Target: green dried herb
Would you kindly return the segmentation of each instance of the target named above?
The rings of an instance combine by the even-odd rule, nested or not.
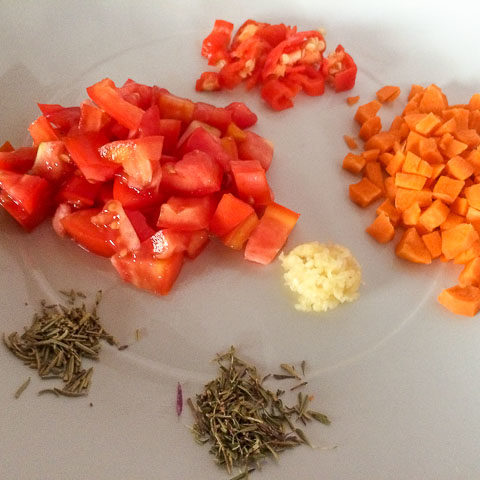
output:
[[[42,300],[40,312],[34,315],[32,325],[20,336],[16,331],[7,336],[3,335],[3,340],[8,349],[30,367],[36,370],[41,378],[61,378],[65,384],[62,389],[57,388],[40,390],[39,395],[48,392],[57,395],[73,397],[87,395],[93,373],[93,367],[86,370],[82,368],[82,357],[97,360],[101,347],[101,339],[113,345],[117,343],[114,338],[103,329],[99,322],[97,308],[101,298],[101,292],[97,293],[94,307],[89,311],[84,303],[77,304],[78,299],[85,299],[85,294],[71,290],[59,292],[65,296],[67,305],[48,305]]]
[[[195,402],[190,397],[187,401],[195,420],[192,431],[197,442],[201,444],[210,443],[210,451],[215,457],[216,462],[225,467],[230,475],[235,467],[243,471],[231,480],[247,478],[251,468],[258,467],[261,461],[268,457],[278,458],[278,453],[301,444],[311,445],[304,432],[294,426],[293,419],[300,420],[305,423],[313,418],[306,410],[310,402],[310,397],[299,393],[297,406],[291,407],[285,405],[280,397],[285,391],[279,390],[275,393],[263,387],[262,383],[268,376],[260,377],[255,366],[249,364],[236,356],[235,350],[232,346],[226,353],[217,355],[215,359],[218,365],[218,376],[204,387],[204,391],[196,396]],[[289,373],[288,378],[299,378],[293,367],[282,364],[282,368]]]

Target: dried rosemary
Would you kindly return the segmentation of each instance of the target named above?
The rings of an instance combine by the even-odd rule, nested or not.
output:
[[[190,398],[186,401],[192,411],[195,422],[192,428],[196,441],[202,444],[211,443],[210,451],[215,457],[217,463],[224,466],[230,475],[235,467],[241,469],[241,473],[234,479],[246,478],[253,467],[258,467],[261,461],[268,457],[278,458],[278,453],[301,444],[311,445],[304,432],[293,424],[295,420],[305,423],[314,419],[328,425],[328,418],[324,415],[307,409],[312,398],[299,392],[297,405],[290,407],[284,404],[280,397],[285,391],[279,390],[275,393],[263,387],[262,383],[268,376],[262,378],[258,373],[256,367],[245,362],[236,356],[235,350],[232,346],[228,352],[216,356],[219,372],[218,377],[205,385],[204,391],[196,396],[195,402]],[[289,377],[298,378],[298,374],[289,366]]]
[[[7,336],[3,335],[3,340],[8,349],[28,366],[36,370],[41,378],[61,378],[65,384],[62,388],[43,389],[38,394],[47,393],[71,397],[83,396],[87,394],[90,386],[93,373],[93,367],[86,370],[82,366],[82,357],[97,360],[101,347],[101,339],[105,340],[111,344],[116,344],[115,339],[105,331],[99,322],[97,309],[102,294],[98,291],[94,307],[89,311],[83,302],[79,306],[78,299],[86,299],[84,294],[72,290],[68,292],[63,291],[59,292],[65,296],[67,305],[48,305],[42,300],[40,312],[34,315],[32,325],[20,336],[16,331]]]

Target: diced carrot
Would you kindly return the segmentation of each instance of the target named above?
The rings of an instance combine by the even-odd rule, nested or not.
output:
[[[357,174],[361,172],[365,166],[366,161],[363,155],[358,155],[348,152],[344,158],[342,166],[344,169],[352,173]]]
[[[445,169],[445,165],[441,164],[433,164],[432,167],[432,173],[430,177],[433,180],[437,179]]]
[[[465,188],[465,195],[469,205],[474,208],[476,209],[480,209],[480,184],[475,184]]]
[[[451,134],[445,134],[438,140],[438,145],[440,150],[447,158],[451,158],[455,156],[459,155],[465,151],[468,147],[468,145],[455,139]]]
[[[345,142],[348,147],[352,150],[356,149],[358,146],[358,145],[355,139],[352,137],[348,135],[344,135],[343,137]]]
[[[360,98],[360,96],[350,96],[352,97],[347,97],[346,101],[348,105],[355,105],[353,104],[357,103]]]
[[[394,176],[397,172],[401,171],[406,158],[406,157],[402,152],[398,151],[393,156],[388,163],[386,170],[389,175]]]
[[[362,154],[366,162],[375,161],[378,159],[380,152],[378,149],[372,149],[368,150],[365,150]]]
[[[387,151],[391,149],[396,139],[394,135],[389,132],[380,132],[370,138],[365,144],[365,149],[379,149],[381,153]]]
[[[376,100],[370,102],[359,106],[355,114],[354,119],[361,125],[370,118],[376,115],[380,108],[382,104]]]
[[[395,185],[398,187],[410,189],[415,190],[422,190],[423,186],[425,185],[426,179],[425,177],[419,175],[401,172],[397,172],[395,178]]]
[[[387,243],[393,239],[395,232],[395,230],[388,216],[383,213],[380,213],[369,227],[367,227],[366,232],[372,236],[377,242],[382,243]]]
[[[407,137],[406,142],[406,151],[410,151],[420,156],[422,156],[420,153],[420,145],[421,141],[427,140],[425,139],[427,138],[414,131],[410,131],[410,132]]]
[[[400,94],[400,88],[397,86],[385,86],[381,88],[376,92],[377,99],[382,103],[389,102],[391,102],[397,98]]]
[[[392,121],[389,131],[392,133],[399,131],[403,123],[404,124],[405,122],[404,117],[400,116],[395,116],[393,120]]]
[[[461,287],[472,285],[478,287],[480,286],[480,257],[476,257],[471,260],[465,265],[458,278],[458,282]]]
[[[440,226],[440,230],[447,230],[452,228],[465,222],[465,217],[454,213],[450,211],[445,220]]]
[[[416,126],[419,122],[427,117],[427,113],[411,113],[409,114],[404,116],[403,118],[405,122],[408,126],[410,130],[415,130]]]
[[[469,123],[469,128],[477,131],[477,133],[480,133],[480,110],[474,110],[470,112]]]
[[[368,162],[365,167],[364,171],[364,175],[373,183],[383,192],[384,190],[384,177],[381,165],[377,162]]]
[[[388,197],[376,210],[376,215],[385,214],[389,218],[391,223],[394,227],[398,225],[401,217],[401,212],[397,209]]]
[[[432,113],[429,113],[415,125],[415,130],[419,133],[423,135],[429,135],[436,127],[442,123],[442,120],[436,115]]]
[[[431,264],[431,255],[418,233],[414,227],[410,227],[405,231],[396,247],[395,252],[397,256],[415,263],[427,264]]]
[[[418,223],[420,215],[421,215],[421,210],[417,202],[416,202],[402,212],[402,220],[404,225],[409,226],[414,226]]]
[[[465,108],[451,108],[453,107],[443,110],[442,115],[445,120],[454,119],[456,124],[456,129],[461,130],[468,129],[469,115],[469,110]]]
[[[396,116],[393,120],[390,127],[389,132],[393,134],[399,141],[403,141],[409,134],[410,130],[407,124],[404,120],[404,118],[400,116]]]
[[[450,211],[449,207],[440,200],[435,200],[431,205],[422,212],[418,221],[426,230],[430,232],[441,225],[446,219]]]
[[[466,160],[470,163],[473,168],[473,172],[475,175],[480,174],[480,150],[476,149],[475,150],[471,150],[466,156]]]
[[[421,100],[419,104],[419,111],[425,113],[431,113],[439,114],[448,107],[448,103],[445,96],[439,87],[433,84],[425,89]]]
[[[439,303],[452,312],[459,315],[474,316],[480,309],[480,288],[473,286],[466,286],[464,287],[457,285],[443,290],[438,297]]]
[[[464,180],[471,176],[474,171],[473,166],[467,160],[460,156],[455,156],[448,161],[446,166],[448,175],[460,180]]]
[[[384,189],[387,199],[394,201],[396,196],[396,190],[395,181],[394,177],[390,177],[385,178],[384,185]]]
[[[445,175],[441,175],[438,179],[433,189],[433,197],[439,199],[443,200],[445,203],[450,204],[456,199],[464,186],[464,181],[456,179],[453,179]]]
[[[417,201],[421,208],[428,207],[432,202],[432,192],[428,190],[424,190],[418,191],[402,188],[396,187],[395,203],[395,207],[401,211],[403,211],[411,205]]]
[[[418,140],[418,145],[416,145],[417,154],[424,160],[431,164],[438,163],[443,163],[444,159],[443,155],[439,151],[436,139],[431,137],[427,138],[423,137]]]
[[[473,259],[480,256],[480,241],[477,240],[467,249],[463,252],[458,255],[453,259],[453,263],[456,264],[465,264],[469,262]]]
[[[382,190],[375,185],[371,181],[364,177],[362,180],[357,183],[349,185],[349,195],[351,200],[358,205],[362,207],[366,207],[381,196]]]
[[[475,129],[464,129],[462,130],[457,130],[454,134],[455,138],[459,141],[465,144],[469,147],[477,147],[480,143],[480,136]]]
[[[378,157],[380,162],[384,167],[385,168],[387,167],[394,156],[395,155],[389,152],[383,152]]]
[[[421,159],[420,157],[409,151],[405,155],[405,161],[402,166],[402,172],[415,174],[427,177],[427,178],[431,177],[433,170],[432,166],[427,162]]]
[[[410,98],[404,109],[402,113],[402,115],[407,115],[411,113],[419,113],[419,105],[422,99],[423,95],[423,93],[418,93],[416,94]]]
[[[477,222],[480,226],[480,210],[476,208],[470,206],[467,208],[467,212],[465,216],[467,221],[475,226]],[[468,199],[467,202],[468,204]]]
[[[411,100],[415,95],[419,94],[423,94],[425,88],[419,85],[413,84],[410,91],[408,96],[408,100]]]
[[[359,137],[365,141],[369,139],[374,135],[380,132],[382,127],[381,120],[379,116],[374,116],[365,121],[362,125],[359,132]]]
[[[430,253],[432,259],[440,257],[441,253],[441,236],[437,229],[434,231],[430,232],[423,235],[421,237],[423,241]]]
[[[479,237],[479,235],[471,224],[463,223],[452,228],[442,231],[442,252],[447,259],[452,259],[469,248]]]
[[[462,216],[466,216],[469,208],[467,199],[464,197],[457,197],[454,201],[450,206],[450,208],[452,212]]]
[[[451,134],[457,130],[457,126],[456,122],[454,118],[450,118],[442,123],[443,124],[439,125],[433,133],[437,136],[441,136],[447,133]]]
[[[468,106],[470,110],[480,110],[480,93],[476,93],[474,94],[473,94],[469,102]]]

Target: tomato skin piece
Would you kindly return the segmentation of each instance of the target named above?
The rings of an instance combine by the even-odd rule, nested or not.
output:
[[[0,171],[0,205],[27,231],[31,231],[45,219],[50,212],[52,205],[52,201],[51,197],[52,191],[51,187],[45,179],[37,176],[26,174],[21,174],[9,171]]]
[[[111,262],[123,280],[141,289],[149,291],[158,295],[168,295],[180,272],[183,262],[183,253],[176,253],[169,257],[164,259],[156,259],[148,257],[136,252],[131,252],[124,256],[115,255],[111,257]]]
[[[290,233],[294,227],[299,217],[299,214],[278,204],[274,203],[266,207],[264,214],[258,224],[251,234],[247,242],[244,255],[247,260],[265,265],[270,263],[276,256],[285,243]]]
[[[255,211],[250,205],[239,199],[230,193],[226,193],[222,197],[210,222],[209,229],[212,233],[220,237],[229,233],[249,217]]]
[[[59,131],[63,135],[68,134],[72,129],[78,126],[80,115],[80,107],[63,107],[57,104],[37,104],[43,114],[50,123],[56,125]]]
[[[110,257],[116,253],[116,242],[118,237],[118,233],[108,228],[100,227],[92,223],[92,218],[100,213],[100,208],[93,208],[76,211],[62,218],[61,223],[66,233],[78,244],[85,249],[95,254],[106,257]]]
[[[174,163],[167,163],[162,166],[162,179],[161,188],[171,192],[187,195],[198,196],[207,195],[219,191],[221,187],[223,172],[220,166],[210,155],[198,150],[194,150],[185,154],[182,159]]]
[[[274,150],[273,143],[267,139],[258,135],[253,132],[247,131],[244,140],[238,143],[238,154],[240,159],[249,160],[257,160],[266,172],[269,168],[273,158]]]
[[[36,147],[22,147],[16,150],[4,151],[0,151],[0,170],[5,170],[20,173],[25,173],[31,169],[34,163],[37,151]]]
[[[246,104],[242,102],[231,102],[225,109],[230,112],[232,121],[241,129],[245,129],[250,127],[257,123],[258,118],[256,114],[250,110]]]
[[[231,162],[231,166],[236,188],[238,192],[238,196],[248,203],[261,206],[269,204],[273,202],[273,196],[268,184],[264,170],[260,163],[256,160],[240,160]]]
[[[90,98],[100,107],[120,124],[130,130],[137,130],[141,121],[144,111],[140,108],[123,99],[120,93],[111,79],[106,78],[87,88],[87,92]]]
[[[55,198],[55,203],[66,203],[74,207],[83,209],[93,207],[98,197],[102,184],[100,183],[90,183],[82,176],[78,175],[74,175],[67,179],[58,192]]]
[[[97,181],[102,182],[112,179],[115,174],[122,166],[102,159],[99,153],[99,148],[103,145],[108,142],[107,136],[99,132],[90,132],[83,134],[62,138],[71,157],[86,179],[93,182]]]
[[[199,197],[170,197],[168,201],[161,205],[157,226],[163,228],[171,228],[184,231],[193,231],[197,230],[208,229],[209,224],[215,210],[217,202],[213,195]]]
[[[50,142],[43,142],[39,144],[34,163],[31,170],[32,174],[37,175],[53,183],[59,183],[67,177],[71,175],[74,169],[74,165],[71,161],[64,144],[63,141],[54,141]]]
[[[53,127],[50,124],[46,117],[42,115],[35,120],[28,128],[30,134],[33,140],[33,143],[36,148],[41,142],[54,141],[59,140],[59,138]]]
[[[0,147],[0,152],[13,152],[15,149],[9,141],[5,141]]]

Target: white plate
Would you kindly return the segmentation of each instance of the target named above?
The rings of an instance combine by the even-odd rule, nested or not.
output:
[[[403,97],[384,109],[388,118],[401,109],[411,83],[441,85],[452,104],[466,102],[480,87],[478,7],[467,1],[445,7],[433,2],[323,2],[307,1],[231,2],[206,0],[187,2],[3,2],[0,35],[0,140],[9,139],[18,146],[27,142],[26,126],[38,115],[35,102],[77,105],[86,96],[85,87],[107,75],[120,83],[130,77],[142,83],[162,85],[177,94],[221,105],[242,99],[260,116],[255,131],[275,142],[275,157],[268,176],[278,201],[303,214],[286,247],[313,240],[339,242],[351,248],[363,267],[364,283],[359,301],[326,314],[298,314],[282,281],[279,262],[265,268],[244,262],[241,256],[213,242],[199,259],[186,265],[170,296],[160,299],[120,282],[107,260],[93,257],[68,241],[57,238],[47,224],[26,236],[2,211],[0,241],[1,331],[22,330],[42,298],[58,301],[57,289],[74,287],[92,294],[101,287],[105,293],[101,309],[104,326],[131,348],[121,353],[107,345],[96,368],[88,399],[59,399],[35,394],[45,385],[2,347],[0,353],[0,478],[8,480],[121,479],[221,479],[229,476],[215,466],[206,449],[195,444],[187,427],[193,422],[187,410],[178,421],[175,414],[175,386],[180,380],[186,397],[194,395],[216,373],[210,358],[233,344],[263,371],[276,370],[280,362],[308,361],[309,391],[315,394],[315,407],[331,416],[332,426],[313,425],[308,431],[313,443],[326,449],[299,448],[282,455],[279,464],[269,463],[254,478],[403,479],[468,479],[480,477],[478,438],[480,427],[480,321],[451,316],[434,300],[440,289],[455,284],[458,268],[442,264],[426,267],[411,265],[394,258],[392,245],[378,246],[363,231],[373,218],[373,210],[359,210],[347,200],[347,185],[353,178],[339,168],[346,149],[341,135],[357,131],[352,119],[355,109],[346,105],[345,98],[356,93],[366,102],[385,84],[401,85]],[[237,27],[247,18],[298,25],[300,29],[326,28],[328,49],[342,43],[360,66],[354,91],[314,98],[298,95],[295,108],[276,114],[264,107],[257,90],[246,94],[242,87],[226,93],[197,94],[193,82],[207,66],[200,54],[201,42],[217,18],[229,19]],[[33,382],[18,401],[12,394],[29,374]],[[141,329],[141,340],[135,342],[135,329]]]

